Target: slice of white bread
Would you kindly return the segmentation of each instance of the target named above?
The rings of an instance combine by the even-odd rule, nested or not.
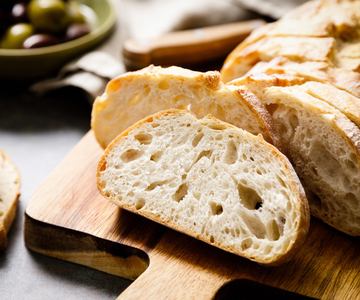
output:
[[[287,74],[273,74],[269,75],[261,73],[251,74],[234,80],[228,83],[228,84],[240,86],[247,86],[259,99],[263,99],[266,88],[274,86],[284,87],[287,86],[291,86],[312,96],[318,99],[326,102],[339,110],[360,128],[360,99],[354,96],[346,91],[339,89],[332,85],[314,81],[306,81],[304,78]]]
[[[109,200],[121,207],[225,250],[265,265],[279,265],[290,260],[300,248],[307,234],[310,220],[307,199],[297,176],[287,158],[277,149],[263,140],[261,136],[255,136],[241,129],[221,121],[210,115],[199,120],[188,110],[167,110],[148,117],[137,123],[114,139],[105,151],[99,162],[97,172],[97,182],[100,193]]]
[[[18,203],[18,199],[20,195],[20,177],[19,172],[6,153],[0,149],[0,250],[5,250],[7,245],[7,234],[16,215],[16,211]]]
[[[255,134],[262,134],[265,140],[281,149],[281,142],[270,115],[259,99],[245,87],[225,86],[220,80],[220,74],[216,70],[203,73],[177,67],[162,68],[150,66],[138,71],[125,73],[109,82],[104,94],[95,100],[92,112],[91,126],[100,145],[104,148],[119,134],[133,124],[147,116],[166,109],[188,108],[198,117],[203,117],[207,114],[211,114],[220,119]]]
[[[315,216],[339,230],[354,236],[360,236],[360,129],[341,112],[333,106],[313,96],[307,92],[308,84],[304,89],[300,86],[288,87],[268,87],[261,91],[261,85],[249,85],[268,108],[281,135],[284,144],[285,152],[288,156],[307,191],[311,212]],[[323,88],[328,88],[325,84]]]

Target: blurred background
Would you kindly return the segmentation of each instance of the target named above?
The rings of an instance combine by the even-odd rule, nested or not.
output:
[[[12,40],[17,36],[6,36],[9,27],[19,23],[32,23],[28,20],[21,19],[6,21],[14,5],[21,2],[11,0],[0,0],[0,22],[2,36],[0,40],[0,147],[9,155],[21,174],[21,195],[16,218],[8,234],[8,248],[0,254],[0,299],[115,299],[132,281],[38,254],[26,249],[23,238],[23,224],[26,207],[32,196],[43,181],[90,129],[91,106],[95,98],[103,93],[106,83],[111,79],[127,71],[131,67],[135,70],[147,52],[143,48],[154,40],[158,41],[165,35],[185,30],[192,30],[201,37],[202,29],[206,27],[256,20],[271,22],[279,18],[286,12],[306,1],[298,0],[170,0],[79,0],[89,26],[85,35],[65,39],[63,32],[54,34],[59,41],[52,46],[38,47],[31,43],[33,49],[22,49],[23,45],[11,46]],[[219,69],[226,56],[222,56],[212,60],[188,62],[183,66],[202,71]],[[137,56],[134,48],[128,48],[127,57],[124,57],[124,46],[128,40],[145,53],[143,56]],[[249,23],[246,28],[257,27],[263,23]],[[39,8],[32,4],[36,20]],[[30,0],[34,1],[64,1],[62,0]],[[28,36],[39,32],[38,28]],[[27,10],[30,2],[26,2]],[[177,61],[177,65],[181,65],[181,61]],[[51,18],[57,18],[55,13]]]

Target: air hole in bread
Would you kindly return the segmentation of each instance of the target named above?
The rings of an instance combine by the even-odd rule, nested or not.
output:
[[[168,80],[163,79],[165,80],[161,80],[158,85],[158,88],[162,90],[166,90],[170,88],[170,86],[168,82],[166,81]]]
[[[306,193],[307,198],[309,203],[312,208],[312,209],[321,210],[323,205],[321,199],[313,192],[309,190],[307,190]]]
[[[201,192],[195,191],[193,191],[193,197],[194,195],[195,199],[200,200],[201,194],[202,196]]]
[[[245,224],[250,232],[256,237],[259,239],[264,239],[266,236],[266,229],[264,224],[263,224],[258,216],[252,212],[243,210],[245,211],[241,211],[241,213],[242,219]]]
[[[270,253],[273,247],[271,246],[273,245],[268,245],[265,247],[264,254],[266,255]]]
[[[295,114],[291,114],[289,117],[289,122],[293,130],[294,132],[299,125],[299,121],[298,118]]]
[[[151,134],[147,133],[140,133],[136,135],[133,137],[137,140],[138,140],[141,145],[147,145],[151,144],[153,136]]]
[[[207,125],[210,129],[217,130],[224,130],[226,129],[226,125],[222,124],[215,124],[209,123],[211,124],[207,124]]]
[[[186,134],[181,137],[174,143],[173,148],[176,148],[181,146],[187,143],[187,142],[189,138],[189,133]]]
[[[130,98],[127,104],[127,106],[134,106],[138,104],[140,101],[141,103],[142,98],[143,98],[141,94],[140,93],[136,93],[133,97]]]
[[[151,155],[150,160],[156,162],[158,162],[161,158],[163,154],[163,151],[157,151],[157,152]]]
[[[209,159],[210,159],[210,158],[212,154],[213,150],[203,150],[199,155],[194,163],[195,165],[201,158],[205,157]]]
[[[156,187],[164,185],[169,183],[169,180],[164,180],[162,181],[156,181],[152,183],[147,187],[146,191],[151,191],[155,189]]]
[[[157,123],[151,123],[151,126],[154,128],[158,127],[161,125]]]
[[[134,149],[130,149],[126,151],[120,156],[121,160],[125,163],[128,163],[135,160],[139,159],[143,154],[143,152],[139,150]]]
[[[356,158],[357,157],[353,154],[351,154],[351,156],[355,156],[355,159],[347,160],[345,162],[346,167],[352,172],[354,173],[358,172],[358,168],[357,167],[355,162],[354,164],[354,160],[357,161]]]
[[[277,180],[278,180],[282,187],[286,188],[286,185],[282,178],[277,175],[276,176]]]
[[[250,238],[246,238],[248,239],[243,240],[241,244],[241,249],[244,251],[252,247],[253,243],[253,240]]]
[[[227,145],[227,146],[224,158],[224,163],[228,164],[229,165],[234,164],[238,159],[238,157],[237,148],[233,140],[230,140]]]
[[[237,186],[240,202],[244,207],[250,210],[257,210],[261,208],[263,203],[262,199],[257,192],[253,189],[243,185],[239,183]]]
[[[221,215],[223,212],[223,208],[221,204],[220,203],[216,203],[213,201],[209,201],[209,207],[210,205],[212,215]]]
[[[279,105],[277,104],[268,104],[270,105],[266,105],[266,107],[270,114],[273,115],[274,112],[278,109]]]
[[[209,241],[210,239],[210,243],[214,243],[214,239],[213,235],[211,235]]]
[[[277,220],[273,220],[269,221],[266,227],[267,231],[267,235],[266,233],[267,238],[271,241],[277,241],[280,237],[280,233],[278,225],[276,221]]]
[[[145,205],[146,203],[145,199],[141,198],[139,199],[138,199],[135,205],[135,209],[138,210],[142,209]]]
[[[203,137],[204,135],[202,132],[198,134],[194,137],[194,138],[192,142],[192,146],[195,148],[199,143]]]
[[[188,185],[186,183],[182,183],[184,184],[180,185],[178,189],[172,197],[173,200],[177,202],[179,202],[184,199],[188,192]]]
[[[341,175],[345,176],[341,170],[341,166],[337,159],[330,153],[324,145],[319,142],[315,142],[312,147],[310,151],[310,157],[314,163],[317,167],[317,172],[321,174],[323,178],[327,178],[328,181],[337,181]]]
[[[345,197],[346,202],[349,204],[352,209],[357,209],[359,204],[358,200],[357,200],[355,195],[352,193],[347,193]]]

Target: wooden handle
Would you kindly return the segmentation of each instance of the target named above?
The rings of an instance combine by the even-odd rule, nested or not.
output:
[[[242,41],[255,29],[265,24],[265,20],[258,19],[254,20],[240,22],[189,30],[173,32],[157,38],[149,39],[130,39],[126,41],[123,46],[123,52],[124,62],[128,70],[136,70],[147,66],[150,64],[165,66],[172,65],[185,66],[217,60],[224,58]]]

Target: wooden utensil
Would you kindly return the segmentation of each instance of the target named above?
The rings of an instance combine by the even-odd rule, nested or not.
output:
[[[143,68],[151,64],[163,66],[176,65],[176,66],[189,67],[193,65],[199,65],[208,62],[221,61],[221,64],[226,56],[255,29],[265,24],[265,20],[257,19],[253,20],[207,27],[191,30],[178,31],[169,33],[156,38],[148,39],[130,39],[126,41],[123,46],[123,56],[125,65],[128,70],[135,70]]]

